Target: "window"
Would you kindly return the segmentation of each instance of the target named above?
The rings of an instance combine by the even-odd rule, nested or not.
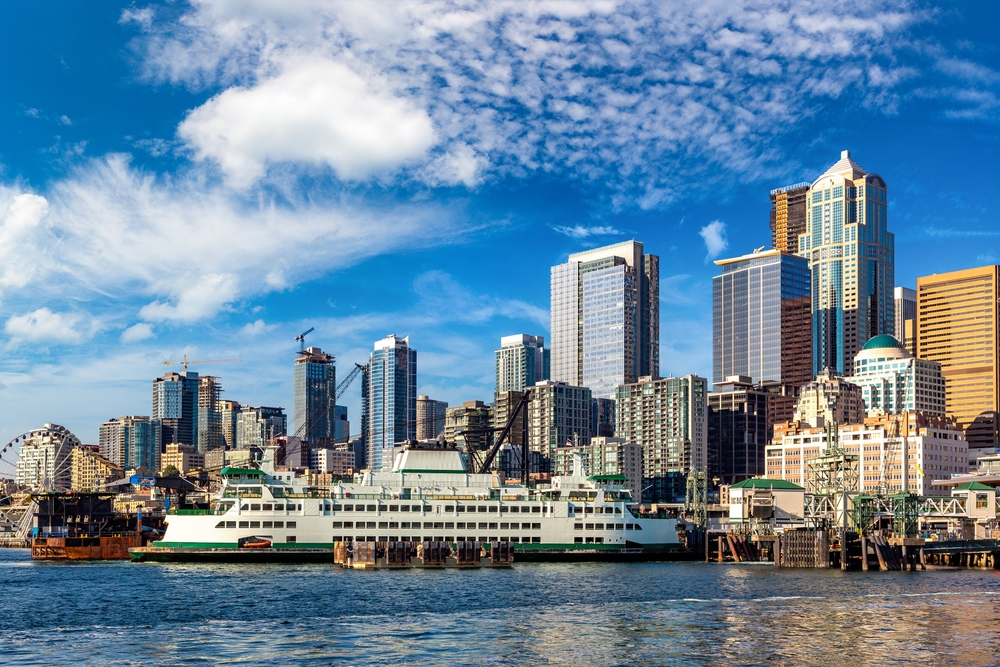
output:
[[[263,521],[262,524],[262,528],[272,528],[273,526],[273,522],[271,521]]]
[[[260,511],[262,505],[255,503],[250,506],[251,511]]]
[[[225,526],[227,529],[236,528],[236,522],[234,521],[226,521],[226,526]]]
[[[295,543],[296,541],[296,536],[286,536],[286,543]]]
[[[410,506],[408,505],[403,505],[400,507],[400,511],[405,512],[409,512],[410,510]]]
[[[388,529],[388,522],[378,522],[378,528],[381,529]]]
[[[284,527],[284,522],[282,521],[275,521],[273,525],[275,529],[276,528],[280,528],[279,529]]]
[[[574,539],[574,543],[579,544],[583,543],[584,539],[583,537],[575,537]]]
[[[532,523],[531,526],[532,530],[541,530],[541,524],[539,523]]]
[[[444,508],[444,511],[449,513],[454,511],[454,506],[450,505],[446,505]]]
[[[367,522],[366,527],[370,529],[375,529],[376,527],[376,522]]]
[[[353,511],[354,507],[352,504],[347,504],[343,506],[343,510],[346,511]]]
[[[288,529],[292,529],[296,528],[296,522],[294,521],[288,521],[287,523],[286,521],[286,526]]]
[[[273,511],[273,505],[271,504],[263,504],[263,511]]]
[[[389,511],[392,512],[400,511],[399,510],[399,506],[397,505],[390,505],[389,507]]]
[[[249,528],[249,522],[247,521],[240,521],[239,524],[239,528]]]
[[[342,506],[335,503],[332,506],[332,510],[336,512],[336,511],[340,511],[342,510]]]
[[[366,509],[368,512],[372,512],[376,511],[376,506],[374,505],[368,505],[367,504]]]
[[[583,530],[584,527],[582,523],[575,523],[574,525],[574,529],[577,530]]]
[[[332,524],[332,528],[335,529],[341,529],[345,526],[343,522],[333,522]]]
[[[414,512],[421,512],[424,508],[420,505],[413,505],[411,509]]]
[[[226,521],[221,521],[217,523],[216,527],[217,529],[221,529],[225,528]]]
[[[399,525],[398,522],[388,522],[388,525],[389,529],[398,529]]]

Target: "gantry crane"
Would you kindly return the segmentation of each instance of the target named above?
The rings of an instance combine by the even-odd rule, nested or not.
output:
[[[182,361],[164,361],[163,365],[182,365],[185,373],[187,372],[188,366],[189,364],[214,363],[231,363],[240,362],[243,360],[237,359],[225,359],[203,360],[188,360],[185,354]]]

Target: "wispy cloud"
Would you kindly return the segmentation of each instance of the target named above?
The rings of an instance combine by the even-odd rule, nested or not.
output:
[[[699,234],[704,241],[707,250],[706,261],[713,259],[719,256],[722,252],[728,248],[728,242],[726,234],[726,226],[724,222],[716,220],[701,228]]]
[[[93,338],[94,334],[101,329],[101,323],[83,313],[76,312],[58,313],[44,307],[29,313],[11,316],[5,323],[4,330],[10,338],[10,345],[16,345],[23,342],[47,342],[71,344],[81,344]]]
[[[987,237],[1000,236],[1000,230],[992,229],[968,230],[950,228],[928,227],[923,230],[925,235],[935,238],[964,238]]]
[[[557,232],[576,239],[583,239],[593,236],[616,235],[622,234],[622,232],[611,226],[594,226],[586,227],[581,225],[571,226],[554,226],[553,229]]]

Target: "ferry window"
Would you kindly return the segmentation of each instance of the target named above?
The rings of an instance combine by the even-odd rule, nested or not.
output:
[[[583,537],[575,537],[574,539],[574,543],[580,544],[578,543],[583,543]]]
[[[377,509],[378,510],[376,511],[383,512],[387,511],[387,507],[384,505],[379,504]]]
[[[604,524],[601,524],[599,523],[594,525],[594,529],[597,530],[604,530]]]
[[[281,521],[275,521],[274,524],[274,528],[283,528],[285,522]]]
[[[499,511],[502,513],[508,511],[508,507],[503,505],[502,504],[499,508]]]
[[[247,521],[240,521],[239,524],[239,528],[249,528],[249,522]]]
[[[489,508],[489,512],[494,513],[492,512],[497,512],[498,510],[497,506],[490,506]]]
[[[433,528],[436,529],[444,529],[444,525],[443,522],[434,522],[433,524]]]
[[[262,524],[262,528],[272,528],[273,526],[273,522],[271,521],[263,521]]]
[[[375,529],[376,527],[376,522],[367,522],[367,523],[366,527],[370,529]]]
[[[617,507],[614,508],[614,513],[617,514],[621,514],[621,508]]]
[[[489,523],[489,529],[492,530],[497,530],[497,524],[495,523]]]
[[[534,513],[540,513],[541,511],[541,507],[539,506],[533,506],[531,510],[533,514]]]
[[[488,511],[487,506],[478,506],[478,512],[483,513],[484,513]]]
[[[574,529],[577,530],[583,530],[584,526],[582,523],[575,523],[574,525]]]
[[[272,511],[273,509],[273,505],[271,504],[263,504],[263,511]]]
[[[642,529],[641,525],[637,524],[634,525],[634,530],[642,530]]]
[[[236,522],[234,521],[227,521],[226,524],[226,528],[236,528]]]
[[[398,522],[389,522],[388,525],[389,529],[398,529]]]
[[[457,529],[464,530],[466,526],[465,522],[459,522],[456,524],[457,528]]]
[[[391,512],[395,512],[399,511],[399,506],[397,505],[390,505],[389,507],[389,511]]]
[[[509,523],[501,523],[500,525],[500,529],[503,530],[509,530],[510,526],[509,527]]]
[[[511,530],[518,530],[520,525],[521,524],[515,523],[510,523],[509,526]]]
[[[288,521],[287,523],[286,521],[286,526],[288,529],[292,529],[296,528],[296,522],[294,521]]]
[[[615,530],[623,530],[624,528],[623,529],[624,524],[615,524]]]
[[[251,511],[258,511],[261,509],[261,505],[254,503],[256,504],[251,504]]]
[[[339,542],[343,541],[342,536],[333,536],[332,538],[332,542]]]
[[[250,507],[249,506],[248,504],[245,504],[241,505],[241,510],[246,511],[248,511]]]
[[[344,527],[343,522],[333,522],[332,524],[332,528],[335,529],[341,529]]]
[[[510,509],[510,511],[514,513],[518,513],[520,511],[520,507],[518,506],[511,506]]]
[[[366,509],[368,512],[372,512],[376,511],[376,506],[374,505],[367,505]]]
[[[594,508],[589,506],[585,506],[587,507],[584,507],[584,512],[585,514],[589,514],[594,512]]]
[[[423,528],[426,529],[433,529],[435,523],[431,522],[424,522],[423,524]]]
[[[454,523],[452,522],[446,522],[445,525],[445,529],[451,530],[454,529]]]
[[[421,512],[423,508],[421,505],[413,505],[411,509],[411,511],[416,512]]]
[[[454,538],[455,537],[446,536],[444,539],[445,542],[447,542],[451,543],[455,541]]]
[[[221,529],[225,528],[226,521],[220,521],[216,526],[217,529]]]
[[[398,536],[389,536],[389,540],[390,542],[394,542],[398,541]]]
[[[251,521],[249,527],[252,528],[260,528],[260,522],[258,521]]]
[[[603,537],[595,537],[595,543],[600,544],[604,542]]]
[[[354,507],[352,504],[347,504],[343,506],[343,511],[353,511]]]
[[[410,508],[410,506],[408,505],[403,505],[400,507],[400,511],[405,512],[409,512]]]
[[[444,511],[450,513],[454,511],[454,506],[450,505],[446,505],[444,508]]]
[[[295,543],[296,541],[296,536],[286,536],[286,543]]]
[[[410,522],[402,522],[400,525],[401,529],[410,529]]]
[[[467,508],[465,507],[466,506],[458,505],[456,509],[459,513],[465,512]]]
[[[483,530],[487,529],[487,523],[484,523],[482,522],[478,524],[478,528]],[[470,523],[470,528],[472,527]]]
[[[302,506],[301,504],[297,504],[295,508],[297,511],[301,511],[302,510]]]
[[[388,522],[379,522],[378,524],[378,528],[381,529],[388,529]]]
[[[343,509],[341,505],[334,503],[332,506],[332,510],[336,512],[336,511],[340,511]]]
[[[541,528],[541,524],[539,523],[532,523],[531,526],[532,526],[532,530],[540,530]]]
[[[586,530],[593,530],[594,528],[594,524],[590,523],[589,523],[587,524],[586,525]]]
[[[511,537],[510,540],[513,543],[519,543],[519,538],[517,537]]]
[[[343,524],[344,529],[345,528],[353,528],[354,526],[353,522],[349,521],[345,521]]]

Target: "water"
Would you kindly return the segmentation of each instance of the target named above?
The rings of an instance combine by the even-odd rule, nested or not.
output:
[[[981,571],[849,573],[696,563],[609,564],[520,564],[511,570],[370,572],[337,570],[323,565],[285,566],[32,562],[27,551],[0,549],[0,665],[510,665],[517,664],[598,667],[608,665],[769,665],[1000,664],[1000,575]]]

